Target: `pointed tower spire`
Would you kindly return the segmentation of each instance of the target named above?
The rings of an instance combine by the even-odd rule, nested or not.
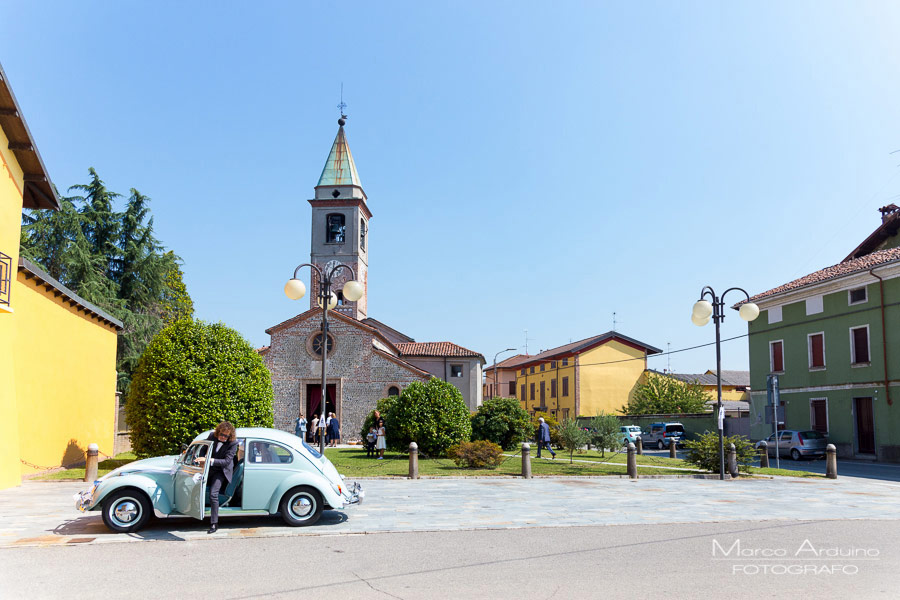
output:
[[[335,138],[330,152],[316,187],[354,186],[362,188],[362,186],[344,130],[345,117],[343,114],[338,121],[339,129]]]

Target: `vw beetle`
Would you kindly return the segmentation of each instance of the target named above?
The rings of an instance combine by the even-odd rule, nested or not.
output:
[[[300,438],[284,431],[266,428],[237,428],[238,447],[232,481],[220,494],[220,518],[235,515],[280,515],[289,526],[305,526],[317,523],[324,509],[339,509],[362,502],[364,492],[358,482],[348,486],[329,460]],[[83,512],[100,510],[106,526],[116,532],[134,532],[145,526],[150,517],[190,516],[201,520],[209,513],[208,460],[201,466],[196,459],[208,455],[212,442],[207,439],[211,430],[198,435],[180,455],[151,458],[133,462],[118,468],[97,480],[90,489],[75,495],[76,508]]]

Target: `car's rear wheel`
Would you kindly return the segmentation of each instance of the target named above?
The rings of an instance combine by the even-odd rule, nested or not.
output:
[[[794,461],[798,461],[802,459],[801,454],[797,448],[791,450],[791,457]]]
[[[665,445],[663,441],[662,440],[658,440],[657,444],[657,448],[662,451],[665,447]]]
[[[280,504],[280,513],[285,523],[291,526],[307,526],[316,523],[321,516],[323,509],[323,502],[321,494],[314,488],[307,486],[298,486],[288,491],[283,497]]]
[[[142,491],[132,488],[117,490],[102,502],[102,518],[108,528],[118,533],[129,533],[137,531],[146,525],[152,515],[152,505],[148,497]]]

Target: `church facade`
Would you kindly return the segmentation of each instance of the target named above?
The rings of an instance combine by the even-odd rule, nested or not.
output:
[[[381,398],[398,394],[411,383],[437,377],[453,384],[461,391],[468,407],[474,411],[482,402],[481,372],[485,361],[481,354],[449,342],[419,342],[387,325],[368,316],[369,222],[372,216],[344,130],[344,117],[339,120],[339,129],[311,200],[311,263],[324,271],[339,262],[352,267],[353,275],[345,269],[338,272],[332,282],[332,291],[337,295],[337,305],[328,311],[328,332],[321,332],[322,309],[318,306],[318,281],[314,276],[309,291],[310,309],[266,330],[270,337],[270,345],[260,350],[271,375],[275,399],[274,410],[275,427],[293,432],[293,422],[301,412],[308,418],[323,411],[336,413],[340,421],[343,441],[357,438],[364,419]],[[343,297],[342,287],[351,278],[362,283],[363,296],[354,302]],[[327,378],[324,399],[321,387],[321,371],[323,355],[327,363]]]

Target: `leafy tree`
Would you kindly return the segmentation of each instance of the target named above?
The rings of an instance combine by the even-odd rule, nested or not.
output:
[[[605,456],[605,450],[616,451],[621,445],[620,422],[614,415],[602,413],[592,418],[589,431],[590,443],[597,447],[601,452],[601,456]]]
[[[573,456],[574,452],[579,450],[590,441],[590,434],[579,425],[576,420],[566,419],[559,424],[558,431],[560,442],[563,448],[569,452],[570,456],[570,465],[573,461]]]
[[[83,218],[82,229],[89,244],[92,255],[105,258],[104,270],[106,275],[114,281],[118,281],[117,264],[122,250],[117,244],[121,223],[119,216],[114,210],[114,201],[122,195],[108,190],[94,168],[90,166],[89,173],[91,180],[88,184],[78,184],[70,186],[69,190],[78,190],[84,192],[82,198],[83,204],[80,212]]]
[[[140,359],[126,403],[126,417],[131,429],[131,439],[135,453],[142,457],[177,453],[181,444],[190,440],[202,431],[214,428],[221,420],[228,420],[238,427],[258,426],[271,428],[273,420],[273,392],[269,373],[257,352],[238,332],[222,324],[209,324],[201,321],[181,320],[163,329],[150,343]]]
[[[621,413],[630,415],[657,414],[699,413],[708,411],[707,402],[712,399],[697,382],[684,382],[669,376],[648,372],[644,381],[637,386],[627,404],[621,409]]]
[[[459,390],[451,384],[433,377],[426,383],[414,382],[402,390],[400,396],[384,399],[378,404],[384,408],[382,415],[385,420],[386,442],[390,448],[402,451],[408,450],[409,443],[415,441],[421,451],[427,456],[443,456],[451,446],[470,439],[471,433],[471,423],[468,409]]]
[[[20,255],[41,266],[51,277],[69,287],[72,283],[66,277],[71,258],[70,253],[80,227],[80,216],[71,198],[61,197],[59,211],[31,210],[23,213],[20,244]]]
[[[180,260],[173,252],[169,251],[165,255],[168,262],[168,269],[165,274],[165,284],[163,288],[161,302],[161,315],[164,325],[168,325],[178,320],[186,318],[192,318],[194,311],[193,301],[189,295],[183,280],[183,275],[180,265]]]
[[[511,449],[529,437],[531,433],[531,420],[527,412],[521,408],[519,401],[514,398],[495,398],[485,400],[472,417],[472,440],[486,440],[499,445],[504,449]]]
[[[549,428],[551,440],[551,444],[554,446],[561,447],[561,442],[558,430],[559,424],[555,417],[546,412],[535,412],[531,418],[532,432],[531,438],[537,439],[537,432],[540,424],[539,419],[543,417]]]
[[[702,469],[719,474],[718,431],[714,432],[707,432],[690,441],[686,441],[684,445],[687,450],[686,461]],[[736,456],[739,470],[748,473],[757,456],[754,446],[746,437],[739,435],[723,437],[727,470],[727,456],[729,445],[733,443],[736,449]]]

